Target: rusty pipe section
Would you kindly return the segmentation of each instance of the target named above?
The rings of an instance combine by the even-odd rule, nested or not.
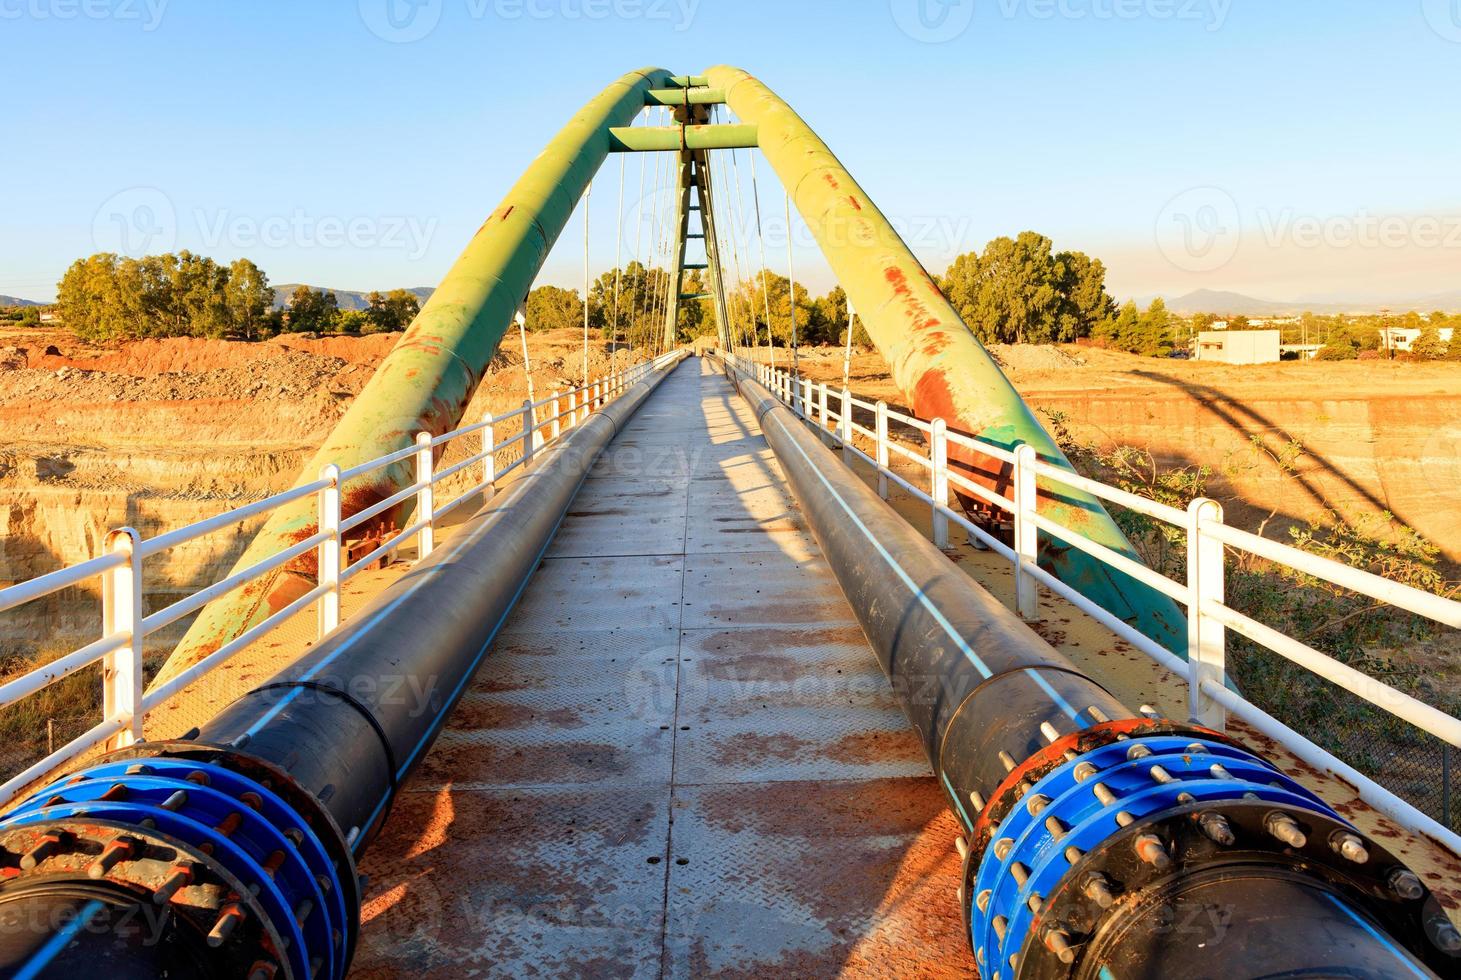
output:
[[[791,196],[875,344],[891,368],[893,380],[918,418],[944,418],[951,428],[1010,451],[1021,442],[1034,446],[1043,458],[1068,467],[1061,451],[884,215],[828,147],[793,109],[757,78],[739,68],[719,65],[705,73],[710,86],[721,91],[740,123],[755,126],[759,146]],[[1165,595],[1059,541],[1041,541],[1040,565],[1121,619],[1174,652],[1186,655],[1186,624],[1177,606]],[[1040,510],[1083,535],[1136,560],[1142,560],[1096,498],[1082,492],[1064,489],[1047,496]],[[967,477],[1008,496],[1009,469],[991,458],[950,445],[950,463]]]
[[[629,418],[685,356],[681,352],[536,456],[531,468],[453,534],[451,539],[295,663],[232,704],[203,728],[175,741],[139,743],[89,764],[43,789],[0,818],[0,976],[63,977],[100,969],[106,977],[233,977],[337,980],[347,972],[359,930],[361,888],[354,864],[385,821],[398,789],[423,760],[532,575],[593,463]]]
[[[962,877],[958,897],[979,972],[985,978],[1162,978],[1174,976],[1455,976],[1461,967],[1461,938],[1417,874],[1288,775],[1225,735],[1195,725],[1132,712],[973,581],[881,499],[780,401],[727,365],[726,370],[757,417],[826,560],[855,612],[961,824]]]
[[[323,465],[334,463],[346,469],[407,447],[421,430],[437,435],[455,428],[516,310],[528,293],[548,253],[612,146],[611,129],[631,123],[646,103],[647,93],[673,85],[669,73],[650,67],[624,75],[584,106],[543,150],[498,207],[488,217],[419,314],[297,479],[296,486],[314,481]],[[154,681],[162,683],[268,617],[313,586],[315,557],[308,555],[286,569],[262,577],[206,606]],[[306,499],[274,511],[232,570],[244,570],[314,534],[318,524],[313,502]],[[391,496],[414,480],[410,459],[351,481],[341,489],[346,517]],[[375,526],[404,526],[414,504],[408,501],[380,516]]]

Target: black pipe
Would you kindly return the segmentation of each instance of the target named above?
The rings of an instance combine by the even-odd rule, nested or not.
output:
[[[162,971],[173,976],[343,977],[358,933],[359,889],[353,862],[378,832],[400,787],[426,754],[533,573],[590,468],[623,425],[678,363],[678,359],[646,376],[534,457],[532,467],[435,550],[291,666],[236,701],[190,738],[123,749],[39,792],[0,821],[0,919],[51,921],[57,901],[54,883],[97,881],[117,902],[170,913],[159,929],[165,942],[134,948],[112,923],[119,915],[100,916],[47,961],[44,975],[62,976],[99,956],[173,957]],[[0,972],[21,969],[44,954],[58,927],[21,931],[0,946]],[[187,965],[206,951],[196,970]]]
[[[834,574],[858,619],[966,832],[960,900],[983,977],[1328,976],[1456,975],[1461,939],[1417,875],[1294,781],[1228,737],[1195,725],[1135,715],[957,567],[849,469],[793,411],[728,362],[721,362],[754,413]],[[1221,917],[1222,938],[1204,923],[1171,925],[1161,913],[1205,909]]]

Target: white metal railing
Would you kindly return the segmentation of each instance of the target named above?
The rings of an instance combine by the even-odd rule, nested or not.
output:
[[[315,481],[145,540],[131,527],[111,531],[100,556],[0,590],[0,613],[100,577],[102,582],[102,637],[0,685],[1,710],[92,664],[103,662],[104,720],[0,785],[0,807],[32,782],[111,738],[124,746],[141,738],[145,714],[311,605],[318,602],[317,635],[323,637],[341,622],[341,587],[349,579],[415,536],[420,560],[434,549],[436,527],[443,517],[479,493],[494,494],[497,482],[515,469],[530,466],[534,455],[647,375],[680,355],[674,351],[536,401],[525,400],[522,407],[436,436],[421,431],[411,446],[344,470],[332,463],[324,467]],[[143,560],[312,495],[318,502],[318,531],[264,560],[151,613],[144,614]],[[143,693],[143,646],[147,637],[199,610],[209,602],[313,551],[320,571],[316,586],[227,644],[162,684]],[[381,501],[348,515],[342,512],[341,489],[348,481],[408,460],[415,461],[415,481]],[[343,541],[349,532],[414,497],[414,523],[393,533],[364,556],[342,565]],[[462,461],[437,469],[436,449],[473,434],[480,437],[480,449]],[[445,480],[480,464],[479,480],[448,503],[436,505],[436,488]],[[496,427],[520,419],[518,434],[499,440]],[[497,454],[520,446],[518,457],[499,469]]]
[[[757,381],[838,448],[845,462],[860,460],[876,470],[879,495],[887,498],[891,482],[930,506],[933,543],[947,548],[950,522],[1013,564],[1016,611],[1028,621],[1039,620],[1038,590],[1041,585],[1060,596],[1186,681],[1192,720],[1222,732],[1229,712],[1283,745],[1296,756],[1351,783],[1371,806],[1413,830],[1425,832],[1461,854],[1461,837],[1229,689],[1225,661],[1226,633],[1237,633],[1454,746],[1461,747],[1461,721],[1227,605],[1224,593],[1225,550],[1234,548],[1454,628],[1461,628],[1461,604],[1224,524],[1222,508],[1216,501],[1200,497],[1183,510],[1096,481],[1040,458],[1034,447],[1022,444],[1011,450],[948,429],[944,419],[926,421],[856,397],[847,388],[837,389],[733,353],[719,354],[734,370]],[[1189,659],[1184,661],[1037,565],[1037,543],[1042,532],[1140,581],[1186,607]],[[1078,490],[1183,530],[1187,541],[1186,582],[1175,581],[1037,511],[1039,493],[1054,486]],[[1010,497],[1002,496],[948,465],[951,444],[1011,468]],[[1014,547],[1007,546],[951,504],[950,491],[959,490],[1011,516]],[[926,473],[926,483],[912,481],[891,468],[893,459],[905,460]],[[889,428],[893,422],[927,445],[927,452],[898,441]],[[871,429],[856,420],[858,410],[873,420]],[[871,442],[871,453],[856,446],[858,436]]]

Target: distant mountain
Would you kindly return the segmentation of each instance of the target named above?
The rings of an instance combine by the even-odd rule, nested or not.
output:
[[[43,303],[38,302],[15,297],[0,295],[0,307],[34,307],[48,305]]]
[[[367,296],[373,290],[357,291],[335,289],[330,291],[335,295],[340,310],[364,310],[368,308]],[[275,295],[275,308],[282,308],[287,305],[290,297],[302,284],[290,283],[274,285]],[[415,295],[423,305],[435,291],[433,287],[416,287],[407,290]],[[309,286],[313,289],[324,289],[324,287]],[[379,290],[383,293],[389,290]]]
[[[1398,312],[1417,311],[1425,314],[1437,309],[1449,312],[1461,310],[1461,290],[1425,296],[1404,296],[1359,298],[1337,301],[1329,298],[1292,301],[1278,301],[1257,298],[1232,291],[1202,289],[1165,301],[1173,312],[1185,315],[1201,313],[1253,316],[1271,316],[1294,315],[1309,311],[1318,314],[1365,313],[1388,309]],[[1148,299],[1138,300],[1139,305],[1148,305]]]

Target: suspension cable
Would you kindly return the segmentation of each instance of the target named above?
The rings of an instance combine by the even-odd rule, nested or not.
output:
[[[632,262],[641,264],[639,281],[635,288],[634,315],[631,319],[628,337],[631,348],[633,347],[642,305],[644,290],[644,266],[640,261],[643,232],[643,209],[647,160],[648,154],[640,153],[641,169],[637,202],[636,238]]]
[[[754,308],[742,293],[745,286],[745,280],[740,259],[740,251],[738,245],[737,233],[741,215],[738,208],[729,232],[730,246],[737,279],[736,290],[747,309],[749,320],[748,328],[751,338],[753,351],[759,349],[759,331],[756,327]],[[726,184],[730,182],[728,172],[729,168],[722,159],[721,169],[726,178]],[[725,207],[728,217],[732,203],[728,196]]]
[[[530,405],[529,416],[525,423],[535,430],[537,423],[534,389],[532,371],[526,329],[526,312],[525,306],[519,308],[515,318],[519,330],[524,363],[527,399]]]
[[[726,277],[727,267],[724,258],[729,249],[726,245],[724,228],[726,223],[717,218],[715,238],[717,243],[718,268],[722,285],[722,298],[727,320],[727,336],[738,351],[744,352],[747,348],[745,330],[737,325],[734,299],[736,294],[726,289],[724,281]],[[712,198],[713,206],[718,213],[729,208],[728,203],[720,203],[719,177],[715,169],[715,158],[707,153],[707,185],[713,184]],[[728,222],[730,216],[727,212],[725,216]]]
[[[621,167],[619,177],[618,202],[615,237],[616,244],[614,274],[612,343],[617,344],[620,331],[620,314],[619,309],[622,266],[622,232],[624,197],[625,170],[627,162],[624,154],[620,154]]]
[[[589,335],[590,313],[589,306],[591,281],[589,233],[590,229],[590,198],[592,187],[591,179],[583,194],[584,216],[584,287],[583,305],[584,309],[583,330],[583,357],[582,382],[584,387],[588,387],[589,373]]]
[[[851,299],[847,296],[847,335],[844,356],[844,378],[843,389],[847,390],[849,386],[850,374],[850,365],[853,341],[854,323],[856,314]]]
[[[793,374],[800,380],[799,359],[799,343],[797,330],[796,299],[795,295],[796,285],[794,266],[793,238],[789,189],[785,194],[789,291],[793,361]]]
[[[751,171],[757,240],[760,258],[764,305],[769,341],[772,320],[769,296],[769,287],[764,238],[759,200],[759,191],[756,168],[756,152],[753,148],[748,153]]]
[[[743,211],[742,181],[740,176],[737,151],[732,148],[731,155],[735,176],[737,199],[737,215],[741,215]],[[773,369],[777,366],[774,345],[774,338],[771,327],[768,304],[766,327],[767,333],[767,345],[769,362]],[[750,285],[750,293],[748,300],[754,311],[754,295],[755,291],[753,278]],[[747,266],[750,266],[750,256],[749,243],[747,243]]]

